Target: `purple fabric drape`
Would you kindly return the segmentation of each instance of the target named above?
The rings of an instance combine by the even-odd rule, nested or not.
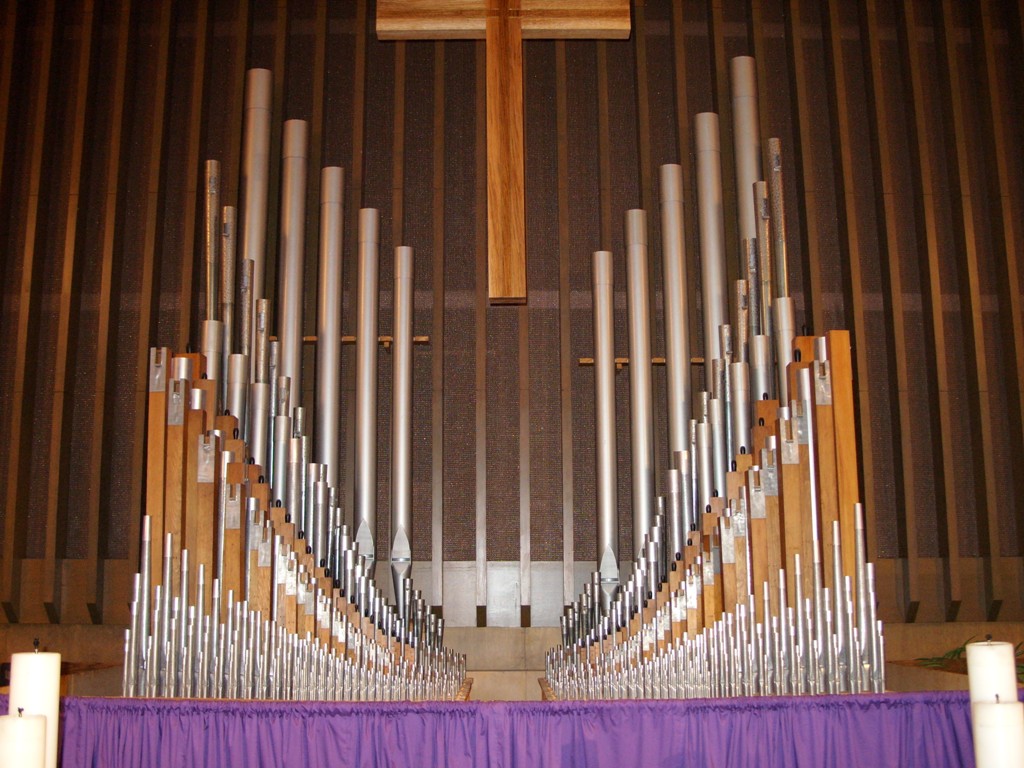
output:
[[[629,766],[804,766],[818,768],[857,766],[915,767],[974,766],[967,692],[930,693],[684,701],[407,703],[306,703],[74,698],[63,700],[62,768],[225,766],[312,768],[324,766],[498,766],[592,766],[618,768]]]

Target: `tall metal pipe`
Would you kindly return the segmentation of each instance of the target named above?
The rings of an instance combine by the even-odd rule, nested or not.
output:
[[[777,381],[777,392],[780,403],[788,403],[790,399],[787,368],[788,364],[794,361],[793,344],[795,336],[795,315],[793,299],[787,296],[776,297],[773,307],[774,334]]]
[[[370,576],[375,562],[376,512],[376,430],[378,331],[378,236],[379,214],[376,209],[367,208],[360,211],[359,222],[358,274],[359,274],[356,346],[356,398],[355,513],[355,540],[360,555],[366,556]]]
[[[594,345],[596,424],[596,496],[598,527],[597,544],[598,570],[601,576],[602,601],[606,608],[611,602],[619,582],[617,515],[617,479],[615,423],[615,387],[613,287],[612,253],[608,251],[598,251],[593,254]]]
[[[710,361],[721,357],[718,327],[727,322],[729,308],[724,248],[724,222],[721,171],[721,156],[719,136],[719,119],[717,114],[705,112],[695,115],[695,131],[700,245],[704,331],[705,387],[710,390],[713,381]]]
[[[660,166],[661,220],[665,321],[665,348],[668,401],[668,446],[670,455],[688,449],[689,421],[691,417],[691,372],[689,338],[689,317],[684,254],[684,218],[682,176],[682,167],[677,164],[668,164]]]
[[[412,528],[412,338],[414,275],[413,250],[405,245],[395,248],[394,286],[392,418],[391,521],[391,540],[390,556],[395,595],[400,615],[405,615],[405,607],[402,603],[404,580],[410,575],[412,560],[410,539]]]
[[[253,261],[252,289],[254,318],[251,326],[255,334],[256,301],[265,297],[264,273],[266,242],[272,99],[272,75],[269,69],[251,69],[246,74],[244,106],[239,216],[240,244],[242,259]]]
[[[204,257],[205,279],[205,320],[217,320],[220,297],[218,290],[218,269],[221,234],[220,221],[220,163],[216,160],[206,160],[204,167]]]
[[[762,179],[760,136],[758,124],[757,84],[755,61],[751,56],[740,56],[730,60],[730,80],[732,100],[733,127],[738,209],[739,231],[740,239],[756,239],[756,215],[752,193],[753,184]]]
[[[625,215],[625,232],[627,252],[627,278],[630,360],[629,364],[633,529],[634,552],[638,550],[653,521],[655,497],[654,458],[654,436],[649,296],[647,254],[647,229],[645,211],[632,208]]]
[[[235,336],[236,242],[236,209],[232,206],[224,206],[222,213],[221,231],[220,294],[221,318],[223,325],[222,370],[226,373],[229,367],[229,358],[235,349]],[[222,397],[227,397],[226,379],[221,386]]]
[[[775,296],[789,296],[787,264],[785,208],[781,153],[781,139],[771,137],[768,141],[769,176],[769,193],[773,244],[772,251],[774,263]]]
[[[211,380],[216,381],[219,385],[222,381],[222,361],[223,327],[222,322],[215,320],[204,320],[202,324],[200,349],[205,358],[206,366],[206,377]]]
[[[247,355],[237,354],[231,354],[228,360],[226,380],[226,394],[225,409],[238,419],[239,436],[244,438],[248,428],[247,409],[249,366],[249,361]]]
[[[343,169],[338,167],[323,168],[321,176],[319,280],[317,327],[316,461],[327,466],[327,485],[338,485],[339,454],[341,328],[342,285]]]
[[[292,409],[300,405],[302,398],[302,335],[306,184],[307,180],[308,124],[301,120],[287,120],[284,125],[282,150],[279,303],[278,324],[281,347],[279,375],[289,376],[291,381],[290,396],[285,414],[290,416]]]

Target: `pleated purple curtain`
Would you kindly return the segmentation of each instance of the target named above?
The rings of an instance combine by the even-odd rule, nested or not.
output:
[[[586,703],[473,702],[465,703],[299,703],[67,698],[63,701],[62,767],[89,768],[264,766],[278,768],[318,768],[326,766],[385,766],[399,768],[426,766],[591,766],[613,768],[629,766],[696,766],[707,768],[734,766],[804,766],[811,768],[878,766],[934,768],[974,765],[967,692],[946,692],[860,696],[676,701],[625,701]]]

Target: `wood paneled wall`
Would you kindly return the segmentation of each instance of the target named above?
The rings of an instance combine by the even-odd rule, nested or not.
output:
[[[1024,206],[1021,142],[1024,11],[1018,2],[991,0],[635,0],[629,41],[531,41],[525,44],[528,304],[517,308],[487,305],[483,48],[472,41],[381,43],[373,33],[373,0],[322,3],[311,0],[0,0],[0,608],[0,623],[123,623],[137,551],[144,474],[143,407],[149,346],[195,344],[202,296],[198,192],[203,159],[221,160],[224,203],[237,203],[244,72],[250,66],[274,70],[274,147],[284,118],[310,120],[310,166],[341,165],[347,169],[344,330],[354,329],[355,221],[361,205],[382,209],[381,333],[391,329],[391,247],[404,243],[416,248],[415,332],[431,339],[415,351],[414,558],[431,562],[432,592],[441,592],[442,561],[474,561],[476,605],[488,602],[488,561],[519,562],[520,604],[530,605],[532,562],[562,562],[562,598],[574,591],[573,562],[594,559],[593,371],[576,363],[591,354],[589,253],[605,247],[616,252],[617,352],[626,354],[622,216],[629,207],[648,209],[652,243],[658,243],[657,165],[683,163],[691,308],[700,304],[691,116],[710,109],[721,113],[726,207],[736,206],[727,61],[745,53],[758,57],[761,135],[781,137],[786,167],[790,270],[799,324],[815,334],[843,326],[853,333],[869,554],[877,563],[882,616],[891,621],[1024,619],[1024,417],[1024,330],[1018,225]],[[617,379],[621,552],[630,557],[628,379]],[[346,348],[345,499],[351,513],[354,359]],[[650,263],[656,355],[663,345],[659,247]],[[316,258],[307,258],[306,333],[313,333]],[[379,506],[388,510],[390,456],[381,443]],[[664,414],[656,419],[659,470],[666,465]],[[275,273],[277,227],[270,217],[268,276]],[[389,402],[390,359],[383,355],[380,401]],[[272,211],[276,206],[280,161],[272,155]],[[306,253],[316,254],[317,224],[309,219]],[[695,316],[690,346],[699,355],[702,334]],[[739,252],[732,220],[725,231],[730,252]],[[655,372],[655,397],[665,398],[664,372]],[[317,200],[317,174],[310,173],[309,201]],[[380,541],[388,535],[387,514],[380,514]]]

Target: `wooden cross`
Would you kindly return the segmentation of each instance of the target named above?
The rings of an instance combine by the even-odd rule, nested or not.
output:
[[[488,223],[488,283],[490,300],[494,303],[519,304],[526,302],[526,259],[525,236],[522,39],[547,38],[627,38],[630,32],[630,0],[378,0],[376,26],[379,39],[486,39]]]

